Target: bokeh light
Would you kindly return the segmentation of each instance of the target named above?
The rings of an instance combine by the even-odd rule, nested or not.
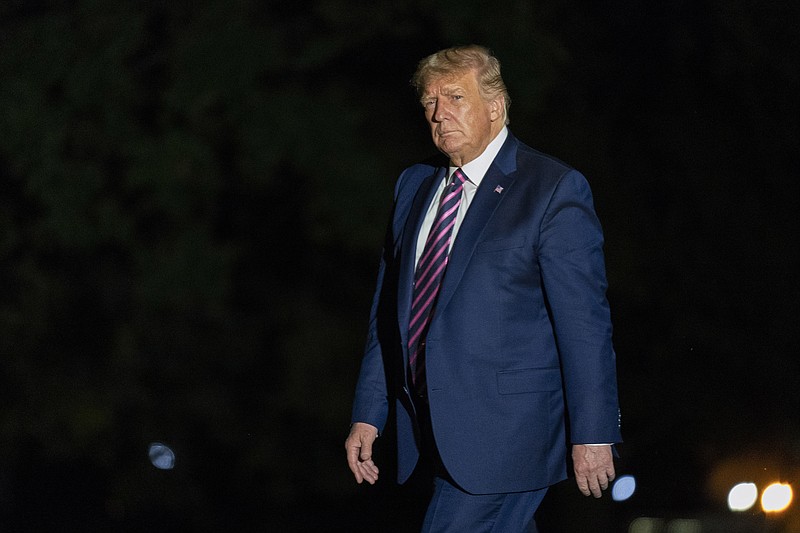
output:
[[[762,509],[766,512],[781,512],[788,508],[792,501],[793,493],[790,485],[781,483],[773,483],[765,489],[762,494],[761,501]]]
[[[758,500],[758,491],[757,486],[753,483],[739,483],[730,490],[728,496],[728,506],[731,511],[748,511]]]
[[[628,533],[655,533],[663,531],[665,526],[664,520],[659,518],[639,517],[632,521],[629,526]]]
[[[175,464],[175,454],[167,445],[156,442],[150,444],[148,454],[151,462],[157,469],[168,470],[174,468]]]
[[[636,481],[634,477],[630,475],[623,475],[614,482],[611,493],[613,500],[619,502],[627,500],[633,495],[636,489]]]

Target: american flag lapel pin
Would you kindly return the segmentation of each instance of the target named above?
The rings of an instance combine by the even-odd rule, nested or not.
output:
[[[499,194],[502,193],[503,189],[504,188],[500,185],[497,185],[494,190],[494,192]]]

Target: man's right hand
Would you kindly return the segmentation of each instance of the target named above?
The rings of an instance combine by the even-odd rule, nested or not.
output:
[[[372,446],[378,435],[378,431],[376,427],[366,423],[357,422],[352,425],[350,433],[345,443],[348,464],[356,479],[359,484],[366,480],[369,484],[374,484],[378,478],[379,471],[372,459]]]

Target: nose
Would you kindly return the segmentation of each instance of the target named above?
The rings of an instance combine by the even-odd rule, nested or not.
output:
[[[432,120],[435,122],[441,122],[448,116],[449,112],[445,103],[442,99],[438,99],[436,103],[432,115]]]

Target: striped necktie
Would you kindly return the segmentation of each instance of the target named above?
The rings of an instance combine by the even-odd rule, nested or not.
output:
[[[443,276],[448,262],[448,253],[452,233],[462,196],[463,187],[466,177],[460,168],[454,172],[452,181],[444,190],[437,213],[420,257],[415,274],[408,343],[409,353],[409,363],[413,382],[417,391],[425,391],[425,340]]]

